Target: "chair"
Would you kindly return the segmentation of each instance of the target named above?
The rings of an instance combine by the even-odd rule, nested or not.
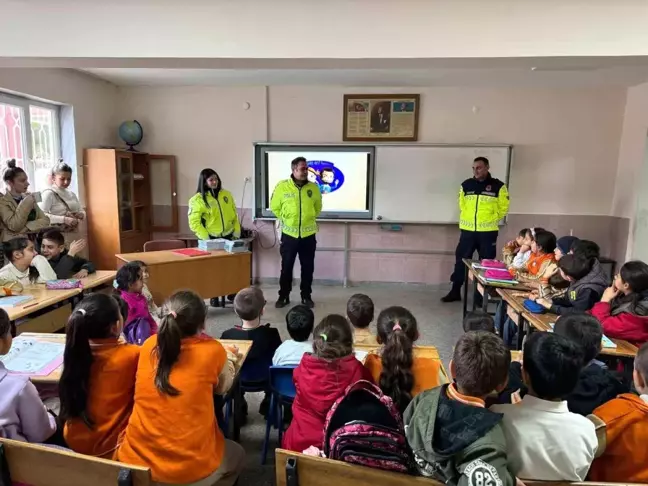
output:
[[[144,252],[157,251],[169,250],[180,249],[186,248],[186,244],[184,241],[176,239],[167,239],[165,240],[155,240],[149,241],[145,243],[143,248]]]
[[[283,411],[285,405],[291,405],[296,395],[296,391],[293,379],[294,366],[271,366],[269,370],[269,383],[271,395],[269,411],[266,422],[266,428],[262,452],[261,463],[263,466],[266,461],[269,442],[270,429],[274,425],[278,431],[278,437],[279,447],[281,447],[283,431],[284,419]]]

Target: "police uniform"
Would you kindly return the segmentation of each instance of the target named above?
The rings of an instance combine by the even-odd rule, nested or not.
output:
[[[322,210],[322,197],[318,185],[307,181],[303,186],[297,185],[292,177],[279,182],[275,188],[271,197],[270,208],[282,225],[282,231],[280,253],[282,258],[279,297],[288,298],[292,288],[292,277],[295,260],[299,254],[301,270],[301,299],[310,299],[312,291],[312,285],[316,244],[316,234],[318,230],[316,219]]]
[[[480,259],[492,259],[496,257],[497,249],[496,245],[499,221],[507,215],[509,207],[509,197],[506,185],[498,179],[491,177],[490,172],[484,182],[473,178],[465,180],[460,187],[459,196],[460,220],[459,225],[461,232],[460,239],[455,252],[456,258],[455,268],[451,278],[453,285],[452,292],[459,292],[465,277],[465,270],[462,258],[472,258],[474,251],[477,250]]]
[[[191,231],[201,240],[208,240],[211,238],[223,238],[230,239],[235,238],[240,238],[241,228],[233,196],[229,191],[222,189],[214,196],[212,191],[207,191],[204,199],[201,193],[195,194],[189,201],[188,221]]]

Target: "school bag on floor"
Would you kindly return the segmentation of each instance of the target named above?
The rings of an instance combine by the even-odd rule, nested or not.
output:
[[[126,341],[131,344],[142,345],[146,339],[152,335],[150,324],[148,320],[140,317],[133,320],[126,325],[123,331]]]
[[[397,472],[408,473],[411,468],[411,452],[407,443],[402,418],[391,398],[384,395],[378,387],[367,381],[361,380],[348,387],[343,395],[335,402],[327,415],[324,431],[324,453],[328,458],[379,469]]]

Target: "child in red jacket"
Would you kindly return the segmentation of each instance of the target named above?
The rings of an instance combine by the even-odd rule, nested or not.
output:
[[[641,261],[630,261],[623,265],[612,286],[606,289],[600,301],[591,310],[591,314],[601,322],[604,334],[611,338],[627,340],[633,344],[639,346],[648,341],[648,265]]]
[[[313,332],[313,354],[305,353],[299,365],[294,372],[294,381],[297,393],[292,406],[293,419],[283,439],[283,449],[301,452],[312,446],[323,449],[323,432],[326,416],[333,404],[344,392],[347,387],[359,380],[373,381],[370,373],[353,354],[353,335],[350,325],[343,316],[333,314],[325,317],[316,327]]]

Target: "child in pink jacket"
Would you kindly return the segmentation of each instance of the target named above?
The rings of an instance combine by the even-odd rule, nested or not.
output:
[[[120,297],[125,301],[128,306],[128,316],[125,323],[125,328],[133,321],[140,318],[145,320],[149,323],[152,334],[156,334],[158,327],[149,310],[148,302],[142,291],[144,286],[142,268],[138,263],[130,262],[119,269],[116,276],[115,285]]]

